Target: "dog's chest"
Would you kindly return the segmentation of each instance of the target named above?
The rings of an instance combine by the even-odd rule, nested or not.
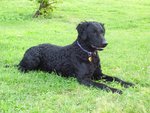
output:
[[[98,52],[94,53],[91,55],[86,54],[82,54],[78,56],[79,61],[84,63],[89,66],[94,68],[98,68],[97,67],[99,64],[100,60],[98,54],[96,53]]]
[[[99,64],[100,61],[98,55],[91,55],[93,56],[89,56],[87,59],[89,67],[91,67],[93,69],[97,68]]]
[[[85,75],[88,75],[90,78],[98,67],[99,65],[100,60],[99,62],[99,57],[97,56],[92,56],[90,60],[88,59],[90,58],[87,58],[85,63],[84,63],[86,68],[85,68],[84,72],[85,70]]]

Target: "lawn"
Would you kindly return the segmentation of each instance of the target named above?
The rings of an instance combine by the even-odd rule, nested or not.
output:
[[[1,0],[0,3],[0,113],[16,113],[21,112],[26,113],[30,112],[31,113],[150,113],[150,43],[150,1],[148,0],[98,0],[64,0],[58,7],[53,14],[52,18],[47,19],[41,18],[33,19],[32,16],[36,10],[37,5],[29,0]],[[75,78],[63,78],[54,74],[45,73],[40,71],[34,72],[30,72],[25,74],[18,71],[16,67],[12,66],[19,63],[26,49],[34,45],[37,45],[43,43],[50,43],[63,46],[72,43],[77,37],[76,27],[78,23],[85,20],[90,21],[96,21],[105,23],[106,31],[106,38],[109,44],[103,52],[98,52],[101,58],[102,68],[104,73],[118,77],[136,84],[136,88],[130,88],[126,89],[115,83],[106,83],[110,86],[123,90],[123,94],[121,95],[108,92],[93,88],[89,88],[78,83]]]

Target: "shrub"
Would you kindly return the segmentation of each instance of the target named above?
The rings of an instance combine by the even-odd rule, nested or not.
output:
[[[39,4],[39,8],[38,9],[33,16],[35,18],[39,17],[41,15],[45,17],[46,17],[52,14],[52,13],[56,7],[56,4],[62,0],[32,0],[30,1],[35,1]]]

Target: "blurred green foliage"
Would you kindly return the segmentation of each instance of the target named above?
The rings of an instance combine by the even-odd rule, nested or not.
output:
[[[38,3],[39,4],[39,8],[38,9],[33,16],[35,18],[39,17],[40,16],[46,17],[51,16],[52,13],[56,7],[56,4],[62,1],[60,0],[31,0],[29,1],[34,1]]]

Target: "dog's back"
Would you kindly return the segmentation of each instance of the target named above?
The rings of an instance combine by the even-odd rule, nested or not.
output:
[[[31,70],[38,70],[38,69],[49,72],[56,71],[54,72],[61,73],[63,75],[68,75],[72,73],[73,69],[71,69],[72,66],[70,65],[71,61],[70,60],[71,54],[68,54],[69,51],[66,50],[70,50],[71,46],[72,45],[70,45],[63,47],[50,44],[43,44],[29,48],[25,53],[24,56],[19,65],[19,68],[20,70],[25,72]],[[68,67],[65,69],[63,69],[63,67]]]

